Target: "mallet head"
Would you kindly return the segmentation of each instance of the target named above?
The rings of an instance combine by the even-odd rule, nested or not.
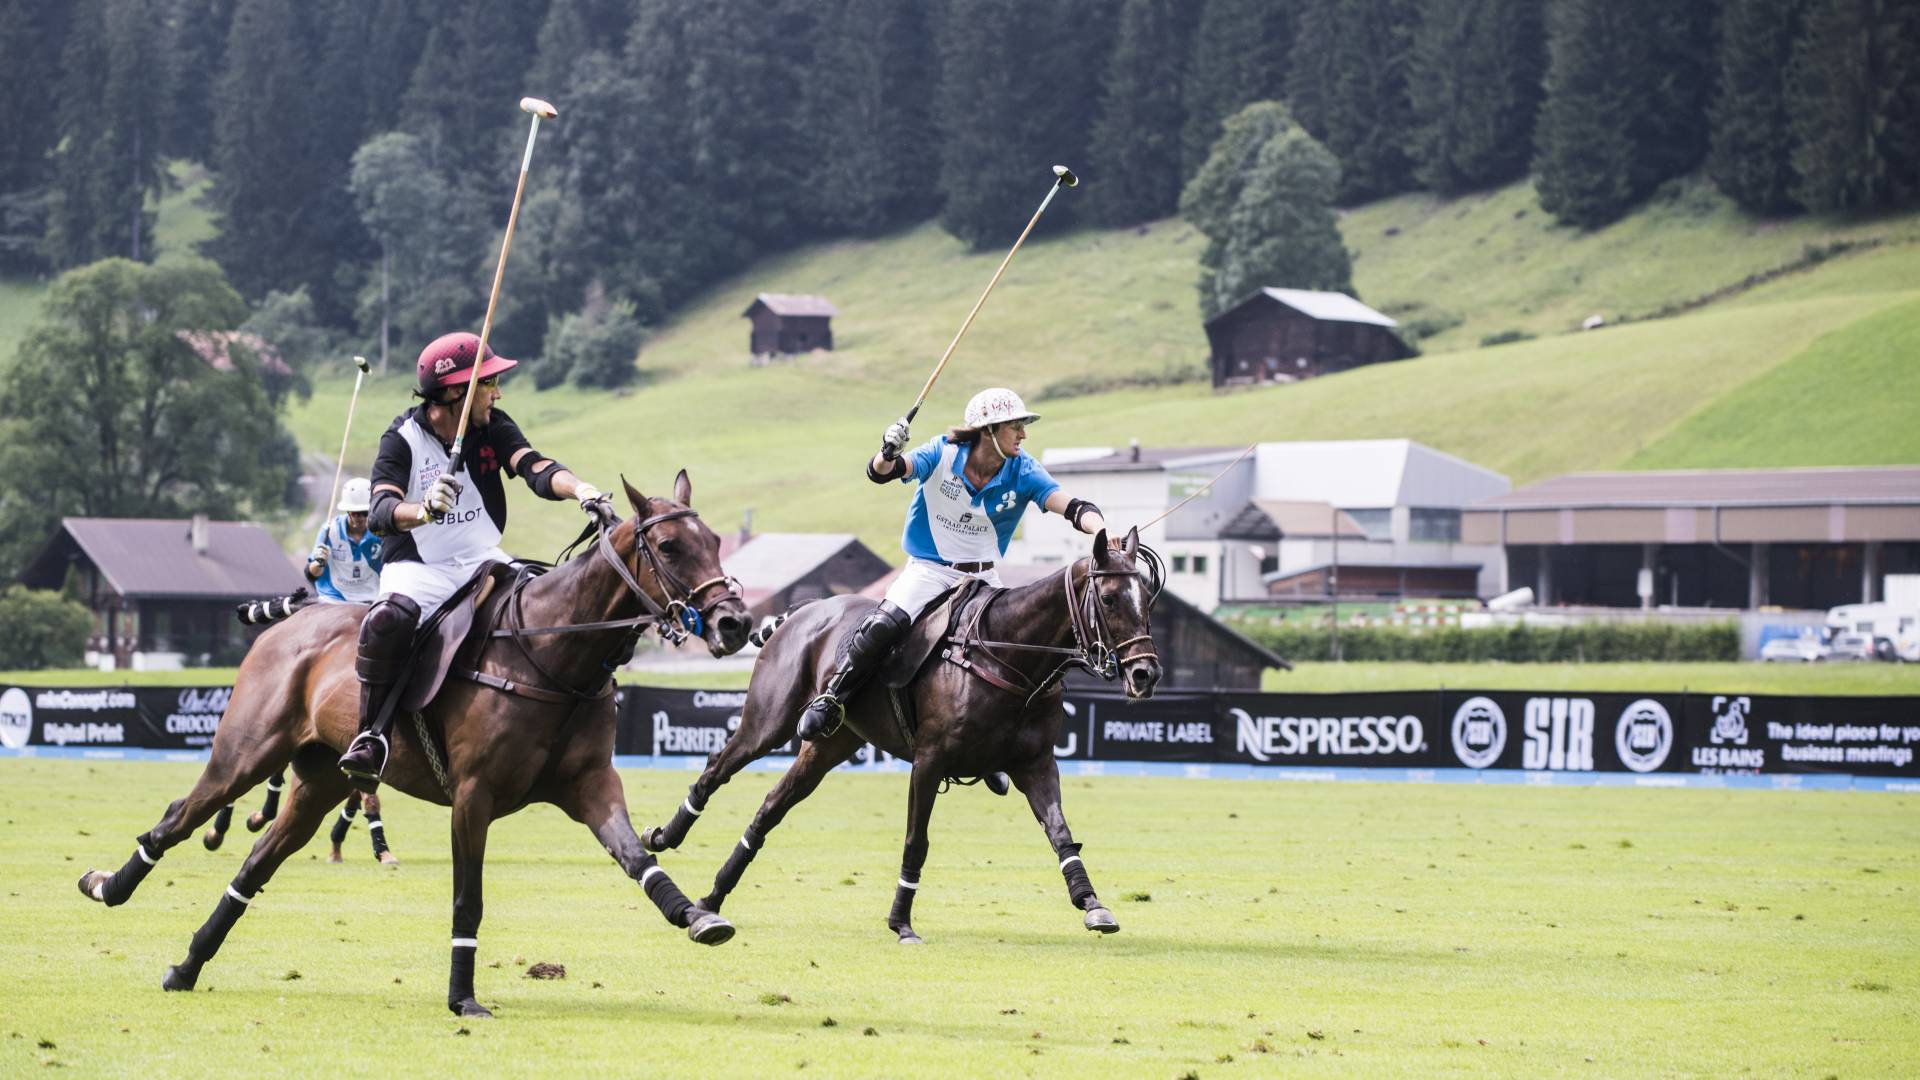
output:
[[[554,106],[543,100],[532,97],[523,97],[520,101],[520,108],[524,111],[544,119],[554,119],[557,115],[557,111]]]
[[[1070,169],[1063,165],[1053,165],[1052,170],[1057,178],[1057,182],[1066,187],[1076,187],[1079,182],[1077,175]]]
[[[368,360],[363,356],[356,355],[353,358],[355,365],[362,374],[370,372],[370,365]]]

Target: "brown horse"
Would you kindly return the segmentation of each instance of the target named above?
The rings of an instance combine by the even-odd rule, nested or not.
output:
[[[1074,906],[1083,910],[1087,929],[1115,933],[1119,924],[1095,894],[1061,809],[1059,774],[1053,751],[1063,719],[1060,678],[1071,664],[1123,682],[1128,698],[1150,698],[1160,674],[1147,619],[1161,582],[1158,556],[1141,549],[1135,529],[1116,550],[1101,531],[1090,554],[1060,572],[1019,588],[975,592],[951,613],[936,647],[942,650],[909,685],[917,728],[896,717],[884,688],[869,688],[846,703],[846,722],[831,735],[803,745],[793,765],[773,788],[720,871],[701,908],[717,913],[771,830],[835,768],[868,743],[911,763],[907,832],[901,872],[888,922],[902,944],[921,943],[909,922],[928,848],[928,824],[944,779],[1006,772],[1023,793],[1052,845]],[[857,596],[840,596],[804,605],[775,631],[756,663],[738,728],[712,757],[669,824],[643,834],[649,851],[677,848],[713,793],[741,768],[794,738],[798,716],[832,670],[842,640],[876,602]],[[916,640],[925,649],[932,630],[923,624],[901,648],[911,657]],[[944,617],[936,604],[929,617]]]
[[[690,483],[682,470],[670,499],[650,499],[625,485],[636,518],[622,522],[604,505],[593,549],[539,576],[522,575],[493,610],[498,620],[468,673],[457,668],[415,724],[396,723],[384,781],[397,790],[452,808],[453,940],[448,1006],[462,1016],[489,1016],[474,997],[473,974],[482,909],[482,868],[489,823],[534,802],[552,803],[586,826],[668,920],[702,944],[720,944],[734,934],[727,921],[690,903],[641,844],[629,821],[621,780],[611,765],[615,731],[612,671],[649,628],[673,640],[695,631],[717,657],[744,646],[750,624],[744,604],[718,563],[719,540],[689,507]],[[307,607],[260,636],[241,667],[209,761],[191,793],[171,805],[122,869],[111,875],[90,870],[78,883],[83,895],[111,906],[123,903],[159,858],[235,797],[289,764],[296,776],[278,821],[260,838],[179,964],[166,970],[164,989],[188,991],[254,896],[348,794],[349,784],[334,763],[357,729],[356,639],[364,605],[332,604]]]

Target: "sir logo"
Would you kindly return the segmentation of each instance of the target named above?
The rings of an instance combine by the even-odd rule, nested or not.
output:
[[[1524,741],[1522,767],[1529,770],[1568,770],[1591,771],[1594,767],[1594,703],[1587,698],[1534,697],[1526,701],[1523,721]]]

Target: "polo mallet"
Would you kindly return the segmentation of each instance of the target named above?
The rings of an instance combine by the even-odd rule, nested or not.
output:
[[[342,445],[328,503],[326,504],[327,514],[331,515],[337,505],[345,455],[348,448],[352,420],[357,404],[357,398],[365,376],[371,370],[368,360],[362,356],[356,355],[352,358],[358,370],[343,433]]]
[[[457,430],[446,471],[456,475],[462,467],[463,445],[478,380],[478,374],[486,355],[488,341],[530,164],[540,120],[556,118],[558,112],[550,103],[533,97],[523,97],[519,104],[521,110],[531,114],[529,133],[492,286]]]
[[[1061,187],[1077,187],[1079,179],[1067,166],[1053,165],[1052,170],[1056,179],[1025,228],[996,270],[982,294],[965,319],[904,419],[911,423],[957,346],[1012,259]]]

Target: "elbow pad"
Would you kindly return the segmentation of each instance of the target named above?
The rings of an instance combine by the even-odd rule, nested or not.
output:
[[[396,508],[403,501],[399,495],[388,489],[374,491],[371,502],[369,516],[369,528],[374,534],[382,537],[400,532],[395,526],[394,519]]]
[[[1098,507],[1090,501],[1072,497],[1062,514],[1076,530],[1080,529],[1082,518],[1088,513],[1101,513]]]
[[[894,458],[887,462],[889,472],[883,473],[874,470],[871,458],[867,461],[866,476],[874,484],[885,484],[898,479],[905,474],[907,467],[904,458]]]
[[[553,492],[553,478],[567,468],[555,459],[539,457],[522,466],[522,474],[528,486],[535,494],[544,499],[555,500],[561,498]],[[544,468],[538,468],[543,462],[549,464]]]

